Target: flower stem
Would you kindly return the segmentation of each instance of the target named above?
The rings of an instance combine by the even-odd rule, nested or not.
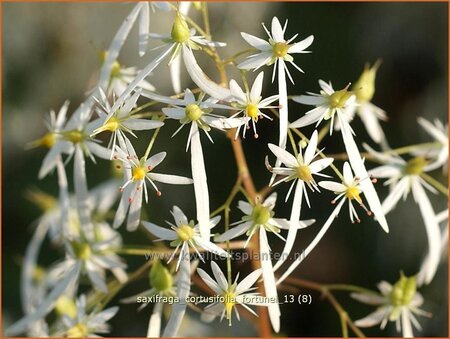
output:
[[[425,173],[421,173],[420,176],[422,178],[444,195],[448,196],[449,195],[448,191],[448,187],[445,186],[435,179],[429,175]]]
[[[144,158],[146,161],[148,157],[155,141],[157,136],[158,136],[160,130],[160,126],[159,128],[157,128],[153,134],[152,138],[151,138],[146,150],[145,155],[144,153]]]

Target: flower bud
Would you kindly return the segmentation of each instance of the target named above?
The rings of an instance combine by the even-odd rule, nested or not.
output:
[[[354,90],[358,101],[363,102],[367,102],[371,101],[375,92],[375,85],[376,73],[381,63],[381,60],[379,60],[371,67],[369,67],[369,64],[366,64],[365,68],[357,82],[354,85],[352,89]]]
[[[391,292],[390,297],[391,302],[395,306],[406,306],[410,304],[414,297],[416,293],[416,276],[411,277],[407,277],[401,273],[401,277],[394,285]]]
[[[172,27],[171,36],[172,40],[178,43],[183,43],[185,42],[189,39],[190,35],[190,31],[188,26],[186,22],[178,12],[177,14]]]
[[[163,292],[169,290],[173,285],[173,278],[168,269],[164,266],[163,266],[159,260],[155,260],[151,268],[149,273],[149,277],[150,285],[158,291]]]

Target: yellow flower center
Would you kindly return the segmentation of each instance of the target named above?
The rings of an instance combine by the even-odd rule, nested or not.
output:
[[[271,214],[270,210],[266,207],[260,204],[258,204],[254,206],[251,217],[252,217],[253,223],[256,225],[264,225],[267,223],[271,216]]]
[[[408,175],[418,175],[422,173],[427,163],[426,159],[422,157],[417,157],[410,160],[409,160],[404,169],[404,173]]]
[[[84,138],[84,136],[82,132],[78,130],[72,130],[64,133],[64,137],[69,141],[75,144],[81,142]]]
[[[348,85],[345,89],[334,92],[329,98],[330,106],[334,108],[343,108],[345,105],[347,101],[353,94],[353,92],[347,91]]]
[[[247,115],[254,120],[258,120],[258,115],[259,111],[257,105],[251,103],[247,105],[246,110]]]
[[[89,259],[91,257],[92,253],[92,251],[88,243],[81,243],[73,242],[72,245],[74,251],[77,258],[84,261]]]
[[[358,188],[354,186],[349,186],[351,187],[348,187],[345,193],[345,197],[350,200],[355,200],[359,203],[361,203],[362,202]]]
[[[66,336],[69,338],[83,338],[87,337],[89,333],[86,325],[79,323],[78,324],[68,330]]]
[[[132,180],[135,181],[143,180],[145,178],[146,172],[145,168],[141,167],[133,167],[132,172]]]
[[[226,314],[226,319],[229,320],[231,326],[231,322],[232,310],[236,303],[236,294],[233,292],[228,291],[223,295]]]
[[[52,148],[56,141],[56,135],[53,133],[48,133],[43,136],[40,141],[40,145],[41,145],[48,148]]]
[[[302,165],[298,167],[297,166],[296,171],[297,177],[301,180],[305,182],[313,182],[314,180],[311,173],[309,166],[303,165]]]
[[[183,43],[189,40],[190,36],[190,33],[189,28],[186,22],[181,16],[178,12],[175,18],[172,28],[171,32],[171,36],[172,40],[178,43]]]
[[[113,116],[109,119],[108,120],[101,129],[107,131],[105,130],[113,132],[120,128],[120,123],[119,119]]]
[[[73,300],[65,295],[61,295],[57,300],[55,305],[55,309],[56,311],[60,316],[65,315],[70,317],[71,318],[75,318],[77,314],[77,308]]]
[[[121,66],[119,62],[116,59],[113,64],[111,70],[111,77],[114,78],[120,77]]]
[[[196,121],[200,119],[203,114],[203,112],[199,106],[195,104],[190,104],[186,106],[185,110],[185,114],[187,118],[191,121]]]
[[[275,57],[279,57],[281,58],[285,57],[288,52],[289,48],[289,46],[287,43],[283,42],[278,42],[273,45],[273,54]]]
[[[176,232],[179,239],[184,242],[184,241],[188,241],[191,240],[194,234],[194,231],[192,227],[186,224],[184,224],[182,225],[176,229]]]

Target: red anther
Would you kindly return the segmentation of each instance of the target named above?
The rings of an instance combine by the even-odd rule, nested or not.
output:
[[[130,197],[128,200],[129,203],[132,203],[133,201],[132,197],[131,199]]]
[[[161,191],[156,191],[156,195],[159,197],[161,197],[162,194]]]
[[[246,129],[249,130],[250,128],[249,124],[248,126],[247,124]]]
[[[371,178],[371,182],[375,184],[375,182],[376,184],[378,180],[375,178]]]
[[[351,223],[354,224],[355,224],[355,221],[352,220]]]
[[[283,105],[279,104],[281,105],[278,105],[278,108],[281,109],[283,108]]]
[[[127,160],[130,160],[131,158],[129,154],[127,157]]]
[[[260,138],[259,137],[259,136],[256,132],[254,135],[255,140],[256,139]]]
[[[359,223],[360,223],[360,219],[356,219],[356,222]]]
[[[117,160],[118,158],[116,154],[115,156],[114,154],[113,159]]]
[[[334,205],[336,202],[336,200],[332,200],[331,203],[332,204]]]
[[[373,213],[371,211],[367,211],[367,215],[370,216],[372,216]]]
[[[124,190],[123,186],[122,188],[121,186],[119,189],[120,192],[123,192]]]
[[[261,114],[259,117],[260,120],[261,118],[261,120],[265,117]]]
[[[360,178],[357,176],[355,176],[355,181],[360,181]]]
[[[147,166],[148,171],[150,171],[154,168],[152,166]]]

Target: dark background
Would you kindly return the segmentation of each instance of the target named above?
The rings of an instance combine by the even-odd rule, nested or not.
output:
[[[319,91],[317,79],[331,80],[337,90],[357,79],[365,63],[384,59],[378,73],[376,91],[373,102],[387,111],[390,121],[383,125],[390,145],[397,147],[431,140],[416,123],[418,116],[447,122],[448,84],[448,4],[440,3],[211,3],[210,7],[211,25],[215,40],[229,42],[222,55],[228,56],[248,47],[238,33],[243,31],[265,38],[260,22],[264,21],[269,28],[272,16],[289,20],[286,38],[300,32],[297,42],[312,33],[315,37],[310,54],[295,55],[295,61],[307,74],[301,74],[290,67],[297,85],[289,85],[289,94]],[[3,7],[2,27],[3,39],[2,117],[3,173],[2,265],[3,269],[2,294],[4,327],[21,316],[19,292],[20,263],[33,229],[32,223],[39,215],[39,210],[23,196],[29,187],[38,187],[49,193],[57,194],[55,175],[38,182],[37,175],[45,150],[24,151],[25,144],[45,134],[44,116],[51,109],[58,110],[66,98],[71,100],[70,112],[82,101],[99,68],[98,52],[107,47],[121,22],[132,8],[131,4],[67,3],[5,3]],[[313,253],[295,272],[295,276],[323,283],[349,283],[374,289],[380,279],[395,283],[401,269],[408,275],[416,274],[427,248],[425,229],[417,208],[410,197],[388,216],[391,231],[387,236],[373,220],[365,218],[361,224],[351,225],[345,209]],[[330,305],[316,293],[304,290],[312,294],[313,302],[310,306],[293,304],[282,306],[282,336],[340,336],[339,318]],[[235,180],[234,158],[228,141],[222,134],[213,132],[214,145],[203,139],[212,209],[222,204]],[[424,309],[434,314],[431,319],[419,318],[423,328],[422,336],[448,336],[447,309],[447,268],[443,263],[431,285],[420,289],[425,298]],[[268,183],[269,175],[263,165],[268,143],[278,139],[277,124],[264,120],[258,124],[260,139],[246,138],[244,147],[258,189]],[[189,175],[189,155],[184,152],[187,130],[171,141],[170,132],[178,126],[171,121],[155,145],[154,151],[167,150],[169,156],[161,167],[161,172]],[[146,210],[150,221],[159,222],[170,218],[168,210],[174,203],[183,208],[189,216],[195,215],[193,191],[166,185],[163,199],[151,198]],[[112,322],[112,336],[145,336],[150,309],[136,313],[136,305],[123,306]],[[187,336],[216,335],[256,335],[255,329],[245,320],[229,329],[226,323],[203,326],[192,312],[181,332]],[[317,195],[310,195],[313,208],[310,212],[305,208],[302,218],[314,217],[318,220],[315,226],[298,234],[298,248],[305,248],[331,211],[328,199]],[[137,56],[137,32],[134,28],[120,58],[125,65],[144,64],[155,54],[150,52],[140,61]],[[359,319],[375,309],[349,299],[345,292],[336,294],[353,319]],[[88,165],[88,181],[91,188],[110,175],[110,165],[101,161],[98,166]],[[172,14],[152,15],[151,32],[170,32]],[[163,93],[170,94],[166,67],[149,79]],[[47,244],[41,251],[40,261],[44,266],[61,257]],[[384,332],[375,327],[364,331],[368,336],[397,335],[394,324],[389,324]],[[328,153],[344,151],[341,139],[337,136],[324,142]],[[121,229],[126,244],[149,244],[140,233],[130,234]],[[128,296],[148,288],[147,281],[143,279],[127,288],[119,297]],[[308,107],[290,103],[290,121],[294,120],[306,111]],[[430,197],[437,213],[445,208],[447,200],[441,195]],[[359,140],[370,141],[357,117],[353,125]],[[265,66],[266,78],[264,96],[274,94],[277,88],[268,81],[271,70]],[[289,217],[291,202],[277,206],[277,216]],[[131,270],[138,267],[145,259],[138,257],[126,257]],[[279,202],[284,201],[287,185],[278,188]],[[274,249],[281,250],[282,245],[272,236]],[[388,191],[379,184],[379,192],[383,199]],[[248,263],[238,265],[235,270],[248,270]],[[432,176],[445,183],[440,170]],[[212,68],[207,72],[213,78],[217,76]],[[235,212],[231,220],[238,220],[241,215]],[[313,129],[304,129],[307,136]],[[136,147],[141,150],[145,148],[143,144]],[[193,10],[195,18],[201,17]],[[182,86],[190,86],[187,80]],[[68,165],[69,178],[72,172]]]

